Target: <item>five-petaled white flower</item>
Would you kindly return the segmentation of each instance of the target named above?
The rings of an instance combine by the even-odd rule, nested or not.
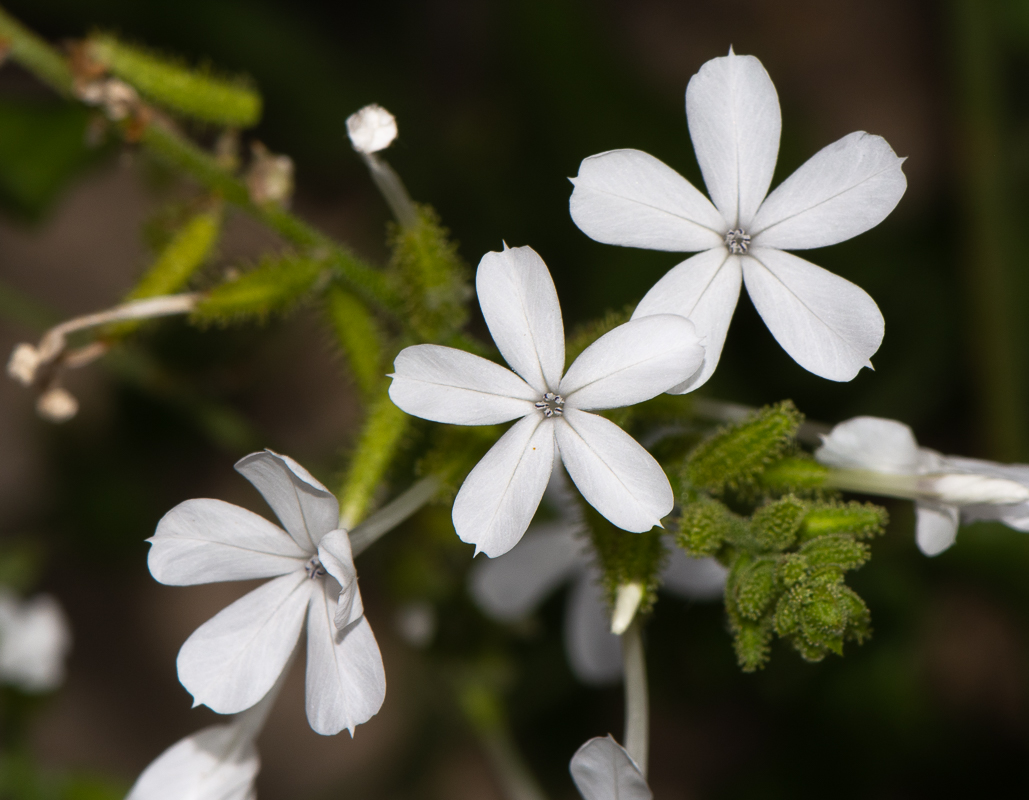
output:
[[[616,408],[647,400],[682,382],[700,366],[704,354],[691,323],[683,317],[667,314],[631,321],[605,334],[584,351],[562,376],[565,359],[563,323],[556,290],[546,265],[530,247],[486,253],[477,270],[476,289],[484,317],[498,349],[514,372],[473,354],[451,348],[426,344],[406,348],[396,357],[389,394],[395,404],[409,414],[439,422],[464,425],[496,424],[519,418],[470,473],[454,500],[453,519],[457,535],[491,557],[507,552],[521,539],[545,491],[557,451],[584,498],[617,527],[636,532],[648,531],[672,510],[674,497],[667,478],[654,457],[615,424],[586,410]]]
[[[1003,465],[983,460],[943,455],[929,448],[919,447],[910,427],[894,420],[866,416],[853,418],[835,426],[815,454],[819,462],[845,472],[837,476],[836,484],[844,488],[913,499],[916,505],[916,542],[924,554],[934,556],[949,548],[955,541],[959,524],[983,520],[997,520],[1016,530],[1029,531],[1029,465]]]
[[[162,518],[152,539],[148,562],[152,575],[163,584],[180,585],[269,577],[274,578],[238,600],[196,630],[182,646],[177,661],[179,679],[196,701],[224,714],[238,713],[258,703],[272,688],[296,647],[306,615],[307,625],[306,713],[313,730],[327,736],[363,723],[380,710],[385,694],[385,677],[379,649],[363,609],[347,531],[338,529],[339,508],[335,497],[295,461],[267,450],[245,456],[235,468],[259,490],[286,530],[249,511],[215,499],[196,499],[181,503]]]
[[[558,467],[553,471],[546,498],[558,513],[560,519],[532,525],[518,545],[505,555],[476,565],[469,573],[469,591],[477,606],[488,616],[499,621],[513,621],[529,615],[555,590],[567,581],[572,583],[567,596],[564,623],[564,644],[570,668],[579,680],[589,685],[603,685],[619,681],[623,673],[621,637],[611,632],[612,618],[602,586],[602,575],[587,547],[585,525],[580,505],[571,494],[564,471]],[[722,597],[727,570],[713,558],[690,559],[681,548],[672,545],[669,559],[661,574],[662,588],[678,596],[694,600],[712,600]]]
[[[663,313],[679,313],[693,320],[707,350],[703,368],[673,392],[691,391],[706,382],[716,368],[743,281],[757,310],[779,343],[804,369],[837,382],[852,379],[882,343],[884,321],[873,299],[854,284],[783,250],[818,248],[847,240],[877,225],[892,211],[907,188],[901,162],[883,138],[857,131],[822,149],[768,195],[777,157],[782,120],[775,88],[761,63],[754,56],[737,56],[730,50],[729,56],[709,60],[689,82],[685,96],[688,124],[698,162],[712,201],[666,164],[639,150],[614,150],[583,160],[569,205],[574,222],[590,237],[603,243],[677,252],[703,251],[674,267],[643,297],[632,319]]]
[[[591,739],[580,747],[571,760],[569,768],[575,784],[584,800],[652,800],[653,795],[641,770],[624,748],[611,735]]]

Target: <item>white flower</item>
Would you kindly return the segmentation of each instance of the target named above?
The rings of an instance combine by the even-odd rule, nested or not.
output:
[[[874,301],[858,286],[783,250],[816,248],[847,240],[879,224],[896,205],[907,187],[900,160],[882,138],[861,132],[852,133],[817,153],[771,193],[767,195],[776,162],[781,124],[777,93],[761,63],[754,56],[736,56],[731,49],[728,56],[708,61],[690,81],[686,93],[687,120],[697,159],[713,203],[669,166],[639,150],[614,150],[583,160],[569,206],[573,220],[591,238],[605,243],[677,252],[703,251],[673,268],[643,297],[632,318],[675,312],[693,320],[707,350],[704,368],[673,392],[691,391],[706,382],[716,368],[743,281],[758,311],[779,343],[803,368],[833,381],[851,380],[880,346],[885,323]]]
[[[605,334],[582,353],[562,376],[565,361],[563,323],[555,286],[543,261],[529,246],[485,254],[478,267],[476,285],[480,306],[496,345],[514,372],[467,352],[435,345],[407,347],[396,357],[389,394],[395,404],[409,414],[439,422],[464,425],[496,424],[519,418],[470,473],[454,501],[453,520],[458,536],[492,558],[506,552],[518,542],[531,520],[548,482],[557,452],[583,497],[616,526],[635,532],[650,530],[673,508],[673,492],[661,468],[648,452],[615,424],[586,410],[616,408],[647,400],[683,381],[701,365],[703,354],[691,322],[669,313],[632,321]]]
[[[182,502],[162,518],[153,537],[148,562],[154,578],[170,586],[267,577],[273,578],[226,608],[194,632],[181,648],[177,662],[179,679],[196,701],[224,714],[238,713],[258,703],[275,684],[298,642],[305,615],[307,620],[306,713],[313,730],[329,736],[367,721],[380,709],[385,693],[385,678],[379,649],[364,613],[347,532],[338,528],[338,504],[334,496],[295,461],[266,450],[244,457],[235,468],[259,490],[286,530],[251,512],[215,499],[199,499]]]
[[[568,490],[563,470],[557,468],[547,489],[548,498],[559,511],[559,520],[531,526],[523,540],[510,552],[498,558],[476,564],[469,575],[469,590],[478,607],[491,618],[501,621],[517,620],[533,612],[554,591],[566,582],[573,583],[567,597],[564,624],[564,642],[569,665],[579,681],[592,685],[606,685],[622,679],[621,637],[611,632],[611,618],[601,584],[601,574],[583,543],[584,524],[576,502]],[[688,599],[705,600],[721,597],[727,572],[714,558],[691,559],[679,547],[672,547],[669,561],[662,574],[663,588]]]
[[[954,543],[960,522],[993,519],[1019,530],[1029,531],[1029,465],[1005,466],[986,461],[942,455],[928,448],[919,447],[911,429],[898,421],[873,417],[857,417],[834,426],[814,455],[819,462],[843,471],[829,478],[841,488],[913,499],[916,503],[916,540],[920,549],[928,556],[938,555]]]
[[[576,786],[584,800],[652,800],[653,795],[640,769],[622,746],[609,736],[592,738],[578,749],[570,763],[570,771]]]
[[[22,601],[6,591],[0,590],[0,683],[12,685],[26,692],[44,692],[54,690],[63,682],[65,673],[65,660],[71,648],[71,634],[67,619],[57,600],[49,595],[38,595],[30,600]]]

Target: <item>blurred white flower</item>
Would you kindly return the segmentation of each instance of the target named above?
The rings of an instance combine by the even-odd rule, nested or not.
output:
[[[49,595],[38,595],[32,599],[23,601],[7,591],[0,589],[0,683],[12,685],[26,692],[46,692],[57,688],[64,680],[66,658],[71,648],[71,631],[66,617],[57,599]]]
[[[610,735],[591,739],[581,746],[571,760],[569,768],[574,782],[584,800],[652,800],[653,795],[640,769],[622,746],[621,747]]]
[[[235,468],[259,490],[286,530],[251,512],[219,500],[199,499],[182,502],[162,518],[152,539],[148,563],[154,578],[170,586],[267,577],[274,578],[238,600],[196,630],[183,645],[177,659],[179,679],[198,703],[224,714],[238,713],[256,704],[268,693],[283,671],[299,639],[306,615],[307,623],[306,711],[312,729],[327,736],[363,723],[379,711],[385,695],[385,677],[378,645],[365,616],[347,532],[338,528],[338,505],[334,496],[295,461],[267,450],[244,457]]]
[[[911,429],[898,421],[873,417],[857,417],[836,425],[829,434],[822,436],[823,444],[815,453],[817,461],[841,471],[829,479],[840,488],[912,499],[916,504],[916,542],[924,554],[931,556],[939,554],[954,543],[960,521],[997,520],[1017,530],[1029,531],[1029,465],[1002,465],[987,461],[942,455],[928,448],[919,447]]]
[[[669,313],[631,321],[605,334],[584,351],[565,372],[565,349],[562,317],[554,283],[543,261],[529,246],[485,254],[478,267],[476,285],[483,314],[497,347],[514,372],[484,358],[456,349],[428,344],[405,348],[396,358],[389,393],[394,403],[409,414],[439,422],[464,425],[492,425],[518,419],[469,474],[454,501],[453,520],[458,536],[492,558],[510,550],[521,539],[545,491],[557,453],[585,499],[616,526],[634,532],[648,531],[672,510],[674,497],[668,480],[657,461],[617,425],[586,410],[617,408],[647,400],[685,380],[700,366],[704,355],[690,322]]]
[[[729,56],[709,60],[690,81],[686,91],[686,114],[695,152],[711,201],[669,166],[639,150],[614,150],[583,160],[569,205],[573,220],[589,237],[604,243],[677,252],[703,251],[673,268],[651,289],[636,308],[633,319],[669,312],[691,318],[707,348],[703,368],[673,392],[694,390],[708,380],[717,365],[743,282],[753,302],[779,344],[804,368],[831,381],[851,380],[880,346],[885,325],[876,303],[858,286],[783,250],[816,248],[844,241],[877,225],[893,210],[907,187],[900,160],[883,138],[856,131],[818,152],[769,195],[779,144],[781,120],[776,90],[757,57],[735,55],[730,48]]]
[[[506,555],[476,564],[469,574],[469,591],[474,601],[485,614],[499,621],[515,621],[535,611],[551,593],[567,582],[573,583],[567,596],[564,623],[565,649],[571,669],[579,680],[589,685],[604,685],[619,681],[622,676],[621,638],[611,632],[611,617],[601,584],[602,576],[588,550],[584,524],[576,502],[571,496],[563,470],[556,468],[547,490],[549,503],[559,511],[560,520],[533,525],[520,543]],[[663,588],[681,597],[699,600],[717,599],[722,596],[726,574],[725,568],[712,558],[692,559],[679,548],[672,545],[669,561],[662,574]]]
[[[436,612],[432,604],[422,601],[414,601],[402,605],[397,611],[395,617],[395,625],[400,636],[409,644],[415,647],[422,648],[430,645],[436,633],[438,624]]]

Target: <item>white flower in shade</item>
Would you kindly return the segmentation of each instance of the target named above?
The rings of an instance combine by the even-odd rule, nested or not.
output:
[[[711,201],[666,164],[638,150],[615,150],[584,159],[569,203],[573,220],[589,237],[604,243],[677,252],[703,251],[673,268],[643,297],[632,319],[666,313],[682,314],[694,322],[707,351],[703,368],[673,392],[691,391],[706,382],[716,368],[742,284],[775,338],[799,365],[822,377],[838,381],[851,380],[877,350],[884,333],[884,321],[874,301],[860,287],[786,251],[822,247],[847,240],[877,225],[892,211],[907,188],[901,161],[883,138],[861,132],[851,133],[817,153],[768,195],[777,157],[781,125],[777,92],[761,63],[754,56],[737,56],[730,50],[729,56],[709,60],[690,81],[686,93],[687,120],[696,155]]]
[[[930,449],[919,446],[910,427],[897,421],[873,417],[857,417],[836,425],[829,434],[822,436],[823,444],[815,453],[816,460],[841,472],[830,476],[830,482],[838,488],[912,499],[916,502],[916,542],[925,555],[936,556],[954,543],[960,521],[997,520],[1017,530],[1029,531],[1029,465],[1002,465],[986,461],[942,455]]]
[[[389,395],[398,407],[412,415],[439,422],[464,425],[490,425],[518,419],[469,474],[454,501],[453,520],[458,536],[492,558],[512,549],[526,530],[547,486],[557,452],[584,498],[617,527],[636,532],[650,530],[673,508],[673,492],[663,471],[653,456],[614,423],[587,410],[618,408],[647,400],[683,381],[699,367],[704,356],[691,322],[669,313],[625,323],[597,339],[564,373],[565,355],[563,321],[554,283],[543,260],[528,246],[485,254],[477,269],[476,288],[483,315],[498,349],[515,372],[461,350],[429,344],[406,348],[396,357]]]
[[[564,643],[570,667],[579,680],[589,685],[605,685],[621,680],[623,668],[620,636],[611,633],[611,617],[601,584],[601,573],[586,548],[584,524],[577,504],[571,495],[562,469],[556,468],[547,491],[548,498],[559,511],[560,520],[533,525],[519,544],[506,555],[475,565],[469,575],[469,590],[478,607],[487,615],[499,621],[511,621],[523,618],[537,609],[548,596],[566,582],[573,583],[567,597],[564,621]],[[693,559],[673,545],[669,561],[662,574],[663,588],[678,596],[696,600],[716,599],[722,596],[727,571],[714,558]]]
[[[592,738],[580,747],[571,760],[570,771],[574,782],[584,800],[652,800],[653,795],[640,769],[626,751],[610,736]]]
[[[71,648],[71,632],[67,619],[58,601],[50,595],[39,595],[29,600],[23,601],[0,588],[0,683],[12,685],[26,692],[44,692],[54,690],[63,682],[65,674],[65,661]]]
[[[239,715],[231,723],[212,725],[186,737],[167,749],[144,770],[126,796],[126,800],[256,800],[254,783],[260,768],[260,760],[254,741],[263,726],[277,691],[273,690],[257,704]]]
[[[239,713],[260,701],[275,684],[296,646],[307,617],[306,713],[313,730],[329,736],[367,721],[380,709],[385,693],[385,677],[379,648],[363,610],[348,534],[338,528],[338,505],[334,496],[294,460],[266,451],[245,456],[235,468],[259,490],[286,530],[249,511],[215,499],[195,499],[179,504],[162,518],[152,539],[148,563],[154,578],[170,586],[269,577],[269,581],[238,600],[196,630],[182,646],[177,661],[179,679],[198,703],[224,714]]]

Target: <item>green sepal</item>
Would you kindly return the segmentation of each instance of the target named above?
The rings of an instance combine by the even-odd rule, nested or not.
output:
[[[801,528],[800,535],[802,541],[825,535],[845,532],[859,539],[869,539],[882,534],[888,522],[888,512],[883,508],[870,503],[852,502],[845,503],[816,503],[806,517]]]
[[[767,663],[770,653],[770,644],[773,632],[770,620],[766,619],[759,621],[744,620],[738,625],[733,626],[734,642],[734,647],[740,667],[745,672],[752,672],[762,667]]]
[[[126,44],[109,35],[102,34],[91,37],[87,44],[87,51],[90,57],[115,75],[134,87],[145,97],[160,106],[203,121],[225,126],[243,128],[254,126],[260,120],[262,104],[261,96],[244,80],[217,76],[205,69],[193,69],[177,61],[144,48]]]
[[[319,261],[301,256],[286,256],[264,260],[259,266],[235,279],[215,287],[199,302],[190,319],[197,323],[230,324],[234,322],[254,320],[263,321],[271,315],[284,313],[292,309],[311,289],[325,270]]]
[[[684,503],[682,514],[678,522],[678,530],[675,535],[676,543],[692,557],[715,556],[733,534],[733,528],[741,522],[728,508],[718,501],[702,496],[692,502]]]
[[[759,620],[776,599],[777,592],[775,560],[769,559],[759,559],[748,564],[740,570],[733,584],[736,606],[741,616],[753,621]]]
[[[799,552],[805,559],[810,568],[831,567],[843,572],[855,569],[866,563],[870,557],[870,549],[867,544],[855,540],[850,534],[827,534],[811,540],[801,546]]]
[[[419,205],[417,223],[410,226],[392,225],[389,242],[391,250],[390,272],[399,277],[405,299],[406,323],[421,341],[438,342],[447,338],[463,327],[468,318],[467,303],[472,294],[469,270],[460,257],[448,230],[441,225],[437,214],[430,206]]]
[[[750,489],[768,465],[782,457],[794,445],[794,438],[803,418],[790,400],[760,410],[743,422],[725,427],[700,444],[689,457],[686,466],[686,479],[692,485],[718,495],[732,489]]]
[[[791,495],[765,505],[753,514],[751,524],[753,535],[759,546],[766,550],[775,551],[785,551],[795,544],[800,526],[808,509],[808,505]]]
[[[810,492],[823,488],[829,469],[805,454],[800,454],[781,459],[767,466],[758,478],[761,487],[774,493],[799,492],[797,491]]]
[[[325,298],[325,312],[335,334],[335,340],[348,361],[351,373],[359,389],[366,398],[372,396],[385,381],[386,368],[383,362],[383,334],[376,319],[364,303],[351,293],[334,284],[328,288]]]
[[[660,527],[641,533],[631,533],[616,527],[586,502],[582,501],[584,516],[603,576],[603,584],[609,604],[613,605],[618,587],[628,583],[639,583],[643,588],[643,597],[638,608],[639,613],[648,613],[656,599],[656,592],[660,585],[660,574],[668,555],[663,543]]]

